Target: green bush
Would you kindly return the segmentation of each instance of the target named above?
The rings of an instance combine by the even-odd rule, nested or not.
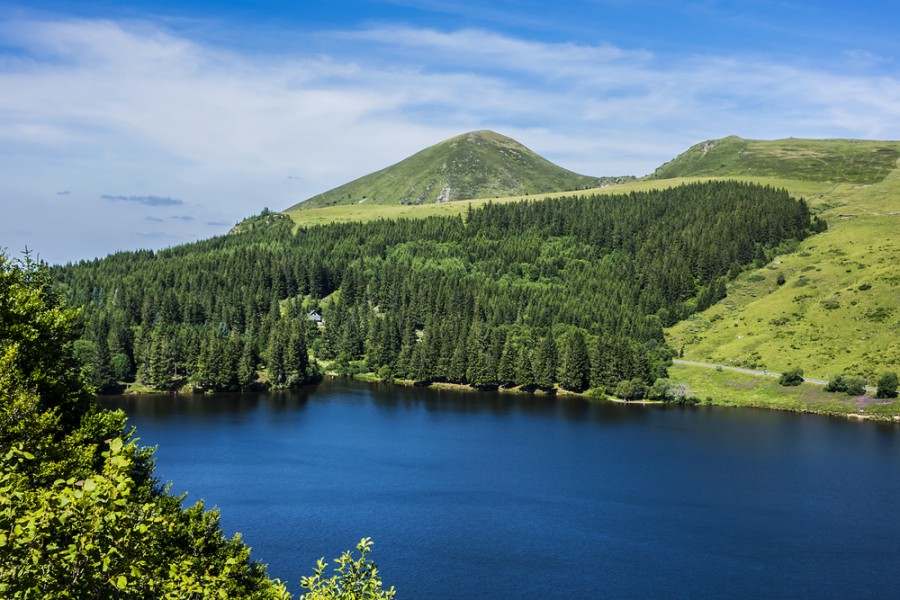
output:
[[[371,538],[363,538],[356,547],[361,556],[356,560],[350,551],[346,551],[335,561],[334,574],[331,578],[324,578],[326,566],[324,559],[319,559],[312,575],[301,579],[301,587],[309,591],[302,596],[302,600],[392,600],[396,594],[394,587],[384,590],[376,565],[366,558],[372,547]]]
[[[644,398],[646,393],[647,389],[643,382],[639,378],[621,381],[615,388],[615,396],[624,400],[638,400]]]
[[[835,375],[825,386],[823,391],[830,392],[845,392],[847,388],[846,384],[842,375]]]
[[[688,404],[698,404],[701,400],[692,394],[692,391],[689,386],[683,383],[677,383],[664,378],[661,378],[656,380],[647,392],[647,398],[653,400],[661,400],[665,402],[675,403],[683,405]]]
[[[859,396],[866,393],[865,384],[865,379],[858,376],[848,376],[843,379],[846,394],[850,396]]]
[[[898,395],[898,375],[894,372],[884,372],[879,377],[876,383],[877,388],[876,395],[877,398],[896,398]]]
[[[784,372],[779,379],[779,384],[783,386],[799,386],[803,381],[803,370],[800,368],[791,368]]]

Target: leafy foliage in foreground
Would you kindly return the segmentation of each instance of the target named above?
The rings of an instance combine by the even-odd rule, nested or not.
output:
[[[88,382],[82,378],[72,352],[78,333],[77,312],[62,307],[50,288],[47,270],[27,259],[20,264],[0,255],[0,595],[4,598],[238,598],[275,599],[288,597],[283,585],[266,577],[264,567],[249,560],[249,550],[238,538],[224,539],[215,511],[204,511],[201,504],[182,510],[181,499],[168,494],[153,477],[152,452],[137,448],[125,428],[125,415],[96,408]]]
[[[355,546],[360,553],[359,559],[354,559],[352,553],[346,550],[335,562],[334,575],[329,578],[325,577],[326,564],[323,558],[319,560],[312,576],[301,579],[301,587],[309,591],[301,597],[301,600],[391,600],[397,595],[393,587],[388,590],[383,590],[383,584],[379,576],[377,566],[366,558],[373,546],[371,538],[364,538]]]
[[[662,328],[725,297],[725,281],[749,264],[765,264],[780,245],[825,225],[811,222],[807,206],[781,190],[733,182],[713,182],[619,196],[568,197],[510,204],[488,204],[461,217],[337,224],[294,230],[288,219],[266,214],[237,234],[159,252],[130,252],[63,268],[57,271],[70,302],[85,306],[90,327],[88,342],[106,350],[91,356],[111,356],[134,366],[130,375],[159,388],[185,378],[211,390],[253,386],[257,371],[265,371],[271,383],[284,385],[309,379],[305,347],[345,372],[356,368],[421,382],[448,381],[485,389],[499,385],[548,390],[558,384],[579,392],[590,386],[613,392],[622,381],[649,385],[664,374],[672,352],[663,346]],[[310,310],[322,310],[326,325],[319,329],[306,318]],[[92,373],[107,370],[94,359]]]

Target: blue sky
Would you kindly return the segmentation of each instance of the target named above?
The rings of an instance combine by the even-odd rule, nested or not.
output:
[[[469,130],[490,129],[509,135],[566,168],[593,175],[645,174],[694,143],[733,134],[764,140],[789,136],[900,139],[900,2],[671,2],[614,0],[538,2],[444,0],[215,2],[209,1],[0,2],[0,246],[15,255],[27,245],[51,263],[90,258],[123,249],[158,248],[225,232],[235,222],[266,207],[276,210],[399,160],[438,141]]]

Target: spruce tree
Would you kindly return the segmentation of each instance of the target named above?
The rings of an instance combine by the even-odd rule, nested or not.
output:
[[[92,366],[92,383],[100,393],[108,392],[115,386],[115,380],[106,335],[100,335],[95,343],[95,349]]]
[[[533,366],[534,362],[532,356],[533,352],[530,348],[530,345],[526,343],[517,347],[517,356],[516,363],[517,367],[516,378],[516,384],[520,386],[525,390],[532,391],[537,388],[537,380],[535,376]]]
[[[415,344],[410,361],[409,378],[418,384],[430,382],[430,366],[428,363],[424,343],[419,342]]]
[[[559,380],[561,387],[570,391],[581,392],[588,388],[589,363],[586,344],[581,330],[574,330],[565,339],[560,357],[559,374]]]
[[[174,369],[174,359],[170,343],[166,337],[162,326],[155,327],[151,335],[151,344],[149,362],[149,382],[150,386],[156,389],[163,390],[169,389],[172,384]]]
[[[285,368],[286,372],[294,377],[294,381],[299,384],[305,383],[308,379],[309,361],[309,356],[307,347],[305,330],[301,322],[296,321],[292,321],[289,336],[286,355],[286,364]]]
[[[245,390],[250,388],[257,377],[256,368],[256,357],[251,344],[244,343],[242,347],[240,358],[238,362],[238,370],[237,377],[240,388]]]
[[[549,331],[540,341],[535,356],[535,379],[538,388],[548,391],[552,390],[557,378],[557,350],[555,342]]]
[[[266,362],[267,366],[269,379],[272,385],[278,387],[283,386],[287,380],[287,375],[285,363],[286,337],[280,322],[276,322],[272,327],[267,348]]]
[[[466,341],[468,337],[461,333],[451,357],[447,376],[450,382],[457,383],[466,383],[467,361],[468,352]]]
[[[507,336],[502,351],[498,367],[498,378],[499,384],[505,387],[510,387],[514,385],[516,381],[516,365],[517,351],[513,341],[512,336]]]

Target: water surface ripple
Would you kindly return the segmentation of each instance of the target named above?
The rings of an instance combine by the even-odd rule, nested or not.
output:
[[[222,524],[228,535],[239,531],[272,575],[288,581],[294,593],[319,556],[334,557],[366,535],[376,539],[374,557],[386,582],[396,586],[402,599],[627,598],[889,598],[900,590],[900,428],[824,417],[747,409],[628,406],[571,399],[407,388],[333,380],[292,393],[104,398],[104,404],[125,409],[145,445],[159,445],[157,475],[177,492],[189,490],[188,503],[201,499],[222,509]]]

